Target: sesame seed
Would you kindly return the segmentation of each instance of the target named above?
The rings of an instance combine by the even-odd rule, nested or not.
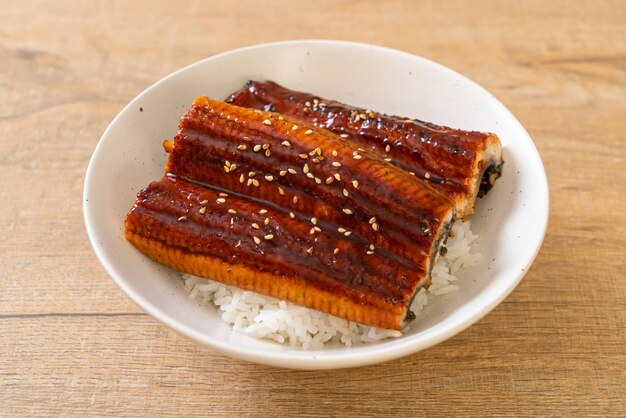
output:
[[[208,208],[204,207],[201,207],[199,211],[201,214],[205,214],[206,213],[206,209]]]
[[[344,236],[349,236],[351,233],[351,231],[346,231],[344,234]]]
[[[334,178],[332,177],[328,177],[325,182],[327,183],[325,184],[331,184],[334,180]]]
[[[318,163],[320,162],[319,158],[315,157],[317,158],[314,158],[311,160],[312,162],[317,164]]]
[[[314,177],[315,176],[311,173],[310,172],[306,173],[306,176],[309,178],[313,179]]]
[[[236,148],[239,150],[245,151],[247,149],[247,145],[243,144],[240,145]]]
[[[294,131],[298,129],[298,127],[299,126],[295,125],[290,129]]]
[[[250,138],[246,136],[243,136],[243,139],[246,141],[250,141]]]
[[[341,181],[341,177],[339,173],[335,173],[334,176],[334,177],[337,181]]]
[[[295,174],[298,172],[295,169],[291,168],[290,167],[287,171],[291,174]]]
[[[243,183],[245,180],[244,174],[241,174],[239,179],[240,183]]]
[[[268,143],[262,145],[262,149],[266,150],[269,149],[270,145],[271,144],[266,144]]]
[[[370,255],[375,254],[373,253],[375,252],[370,250],[366,252],[369,256]]]
[[[349,195],[349,194],[348,190],[344,188],[342,192],[345,197],[348,197]]]
[[[349,215],[353,214],[353,211],[352,210],[348,208],[343,208],[345,209],[342,209],[344,213]]]
[[[216,201],[218,204],[222,204],[226,202],[227,201],[223,198],[220,198],[216,199]]]
[[[405,119],[404,121],[408,123],[412,123],[414,121],[410,119]]]
[[[290,147],[291,146],[290,142],[285,140],[286,141],[282,141],[282,145],[286,147]]]
[[[220,192],[219,195],[221,197],[228,197],[228,194],[223,192]]]
[[[319,100],[318,99],[314,99],[313,102],[316,106],[319,102]]]
[[[352,182],[352,186],[356,189],[358,189],[359,185],[358,181],[357,180],[353,180]]]
[[[306,163],[303,167],[303,173],[305,173],[305,174],[309,172],[309,168],[307,164]]]
[[[427,180],[428,179],[431,177],[430,173],[426,172],[424,176]]]
[[[293,198],[293,202],[295,205],[298,201],[298,198],[299,197],[295,196]]]
[[[262,214],[266,214],[268,211],[266,209],[262,209],[258,211],[260,212],[258,213]]]
[[[390,144],[386,145],[385,150],[385,152],[388,152],[386,153],[390,152],[390,145],[388,145]]]
[[[264,178],[268,181],[273,181],[274,179],[275,178],[271,175],[266,175]]]
[[[359,151],[364,152],[365,152],[365,149],[364,149],[360,147],[356,149]]]
[[[268,119],[264,119],[266,120],[263,120],[263,124],[270,125],[273,123]]]
[[[306,101],[305,104],[306,107],[310,107],[311,106],[311,102],[310,101]]]
[[[253,228],[258,230],[260,227],[257,223],[252,223],[252,225],[251,225]]]
[[[335,167],[341,167],[341,163],[336,161],[335,161],[331,163],[333,164],[332,165]]]
[[[313,225],[317,225],[317,218],[313,217],[312,216],[311,220],[310,220]]]
[[[179,222],[186,221],[187,219],[187,217],[186,216],[182,216],[177,219]]]
[[[384,158],[384,161],[389,162],[393,161],[391,160],[393,159],[386,157],[388,158]]]
[[[281,187],[279,187],[278,190],[280,195],[285,195],[285,192],[283,188]]]
[[[366,120],[367,119],[367,115],[363,113],[362,112],[359,116],[362,120]]]
[[[409,172],[410,175],[415,176],[415,173],[413,172]]]
[[[375,248],[374,244],[370,244],[369,248],[371,249],[369,250],[373,250],[371,251],[375,250]]]
[[[339,248],[335,248],[333,252],[335,255],[339,253]]]
[[[265,156],[268,157],[271,155],[271,152],[268,148],[265,152]]]
[[[232,214],[236,214],[237,213],[236,210],[232,209],[228,209],[228,212]]]
[[[318,232],[321,232],[321,229],[317,226],[316,226],[312,228],[314,229],[314,230]]]
[[[253,149],[254,152],[258,152],[261,148],[262,146],[259,144],[258,144],[254,146]]]
[[[373,218],[370,218],[369,223],[370,225],[376,222],[376,218],[375,217],[371,217]]]
[[[207,204],[209,202],[206,198],[205,200],[203,200],[200,202],[198,203],[203,204]]]
[[[252,182],[253,186],[258,187],[259,187],[260,184],[258,180],[254,179],[252,179]]]
[[[310,129],[309,129],[305,131],[305,135],[309,135],[313,133],[314,132]]]
[[[373,230],[378,231],[379,229],[379,228],[378,224],[374,222],[374,223],[371,224]]]
[[[289,217],[293,219],[295,218],[295,214],[292,212],[290,212],[289,215]]]
[[[259,245],[261,241],[260,240],[258,237],[253,237],[254,242],[258,245],[258,243]]]
[[[342,227],[339,227],[338,230],[338,232],[343,233],[347,232],[346,231],[346,229]]]
[[[274,235],[272,234],[268,234],[264,236],[265,241],[266,240],[270,240],[274,238]]]
[[[347,138],[350,136],[347,134],[340,134],[340,137],[343,138]]]
[[[315,248],[311,247],[307,249],[307,253],[309,254],[313,254],[314,249]]]
[[[314,228],[311,228],[309,234],[310,232],[310,235],[314,234],[316,232]]]
[[[317,184],[321,184],[322,182],[322,180],[316,177],[314,179],[316,183]]]
[[[370,109],[366,110],[367,115],[371,118],[374,118],[375,117],[374,113],[370,110],[368,110]]]
[[[225,164],[228,168],[229,167],[231,166],[231,163],[227,160],[226,159]]]
[[[223,166],[224,171],[227,173],[228,173],[230,172],[230,168],[227,166]]]
[[[270,221],[270,219],[268,216],[266,219],[265,217],[264,224],[265,225],[269,225]]]
[[[326,103],[322,102],[320,102],[319,105],[319,107],[325,107],[326,105]]]
[[[230,167],[230,171],[234,171],[237,167],[237,165],[233,163]]]
[[[285,170],[281,170],[279,173],[280,176],[282,176],[286,175],[287,172]]]
[[[252,179],[248,179],[247,184],[247,186],[250,186],[252,183]]]
[[[306,154],[299,154],[299,157],[302,159],[307,159],[308,157],[308,155]]]
[[[338,154],[336,150],[332,150],[331,155],[332,153],[332,156],[336,157]]]

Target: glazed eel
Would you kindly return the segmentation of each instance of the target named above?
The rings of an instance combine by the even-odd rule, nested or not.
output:
[[[384,328],[401,329],[414,317],[409,308],[416,291],[429,281],[432,264],[455,216],[454,202],[429,182],[411,175],[379,155],[329,131],[290,117],[271,112],[242,108],[200,96],[180,120],[179,131],[173,142],[165,141],[165,148],[170,153],[164,178],[151,184],[140,193],[126,220],[126,238],[140,250],[153,259],[177,270],[213,279],[271,296],[282,298],[353,321]]]
[[[226,101],[235,105],[277,112],[295,117],[332,131],[347,138],[364,148],[379,154],[395,165],[429,182],[440,191],[453,199],[458,217],[464,217],[473,213],[476,199],[487,193],[501,174],[503,163],[500,139],[495,134],[455,129],[418,120],[387,115],[347,105],[334,100],[329,100],[307,93],[291,90],[270,81],[249,81],[241,90],[232,94]]]

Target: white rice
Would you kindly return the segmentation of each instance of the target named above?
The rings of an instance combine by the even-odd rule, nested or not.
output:
[[[272,340],[284,344],[304,349],[320,348],[326,344],[343,344],[348,347],[382,340],[391,337],[398,337],[403,334],[399,331],[366,326],[294,304],[191,275],[183,274],[184,286],[189,293],[189,297],[213,309],[217,308],[218,315],[236,331],[255,338]],[[418,315],[427,304],[429,299],[458,290],[455,274],[462,269],[474,266],[480,259],[480,254],[472,251],[472,244],[476,242],[477,236],[470,231],[470,221],[462,222],[458,221],[452,227],[452,233],[446,244],[447,252],[445,256],[439,256],[432,270],[432,283],[428,289],[422,288],[415,297],[411,310]]]

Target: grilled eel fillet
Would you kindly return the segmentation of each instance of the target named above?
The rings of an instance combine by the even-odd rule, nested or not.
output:
[[[176,270],[213,279],[248,290],[287,300],[350,320],[387,328],[402,329],[411,317],[407,309],[415,292],[425,278],[422,271],[410,269],[374,251],[371,255],[360,243],[326,229],[310,235],[310,223],[301,218],[293,219],[281,209],[234,194],[223,196],[223,192],[169,175],[159,181],[153,182],[139,194],[137,202],[126,218],[126,238],[152,259]]]
[[[255,198],[271,202],[284,208],[316,219],[320,227],[332,228],[367,246],[372,244],[413,267],[426,267],[433,251],[433,242],[453,216],[452,203],[448,197],[440,193],[428,182],[416,178],[383,160],[379,155],[363,150],[353,143],[330,132],[278,114],[243,108],[200,97],[182,118],[166,168],[166,172],[223,188]]]
[[[270,81],[259,82],[249,81],[244,88],[230,96],[227,102],[240,106],[274,111],[295,117],[345,136],[364,148],[391,159],[392,163],[416,176],[429,181],[440,191],[453,198],[458,218],[473,213],[477,196],[481,197],[489,191],[501,173],[503,163],[500,139],[495,134],[460,130],[412,119],[390,116],[346,105],[333,100],[327,100],[311,94],[290,90]]]
[[[408,309],[417,290],[429,280],[432,263],[454,217],[454,203],[428,182],[415,177],[355,144],[328,131],[279,114],[242,108],[199,96],[180,122],[179,132],[174,141],[164,143],[169,155],[165,178],[141,192],[126,221],[127,239],[151,258],[177,270],[206,277],[271,296],[282,298],[350,320],[379,327],[402,329],[414,316]]]

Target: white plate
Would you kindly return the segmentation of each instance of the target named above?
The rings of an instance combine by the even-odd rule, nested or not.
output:
[[[530,137],[511,113],[487,91],[454,71],[420,57],[376,46],[334,41],[296,41],[255,46],[220,54],[179,70],[150,87],[129,103],[107,128],[95,150],[86,173],[84,193],[84,215],[89,237],[97,257],[117,285],[138,305],[157,319],[181,334],[233,357],[276,366],[304,369],[342,368],[382,362],[417,352],[453,336],[480,319],[501,302],[517,285],[535,258],[545,234],[548,216],[548,186],[541,159]],[[432,300],[403,337],[352,348],[336,347],[305,351],[258,340],[233,332],[212,312],[199,306],[188,298],[178,274],[149,260],[124,239],[123,221],[139,190],[162,176],[166,157],[161,145],[162,141],[175,135],[179,118],[198,95],[205,95],[222,100],[250,79],[270,79],[290,88],[306,91],[354,105],[459,128],[496,132],[502,140],[505,160],[504,174],[487,197],[481,200],[472,221],[472,230],[480,236],[478,247],[484,258],[478,266],[460,274],[459,291]]]

